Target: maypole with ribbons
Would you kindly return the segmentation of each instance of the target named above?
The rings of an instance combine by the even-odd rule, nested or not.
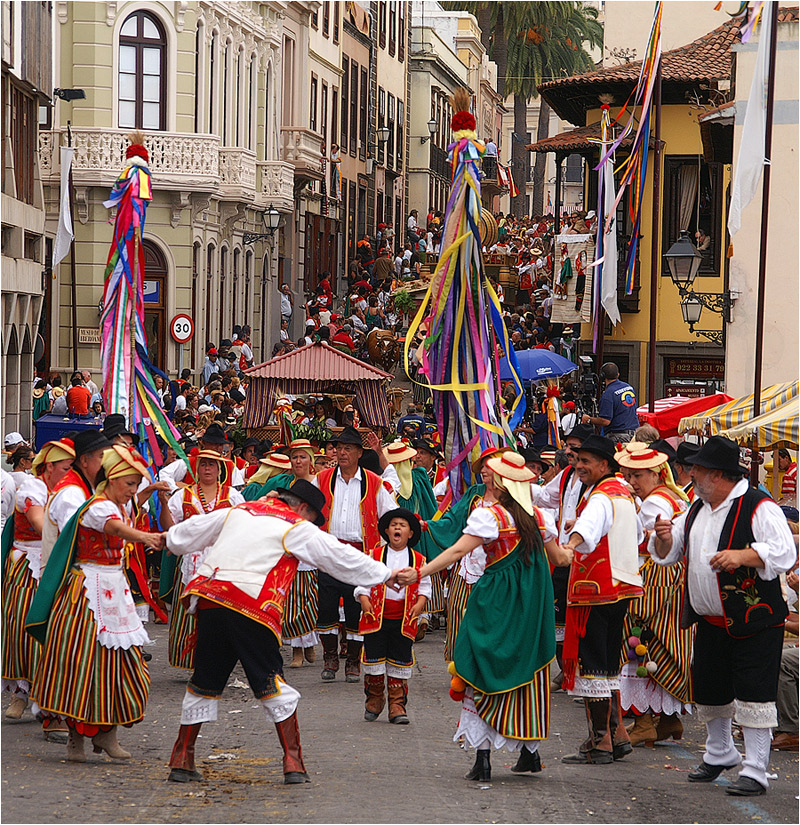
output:
[[[425,339],[417,352],[421,372],[428,380],[454,499],[458,499],[472,482],[471,460],[487,447],[501,443],[515,443],[512,431],[521,420],[525,407],[524,393],[515,354],[508,337],[499,301],[484,272],[481,231],[480,166],[485,146],[477,139],[475,117],[469,112],[470,94],[464,89],[458,89],[451,100],[455,112],[451,124],[455,141],[448,147],[451,170],[451,188],[443,224],[440,258],[422,304],[408,331],[405,347],[405,369],[409,373],[409,346],[416,332],[420,329]],[[517,395],[507,419],[497,403],[498,345],[508,354]]]
[[[142,241],[147,207],[152,197],[149,156],[144,144],[144,135],[137,131],[129,135],[130,145],[126,152],[126,166],[113,186],[109,200],[103,206],[117,208],[113,238],[104,277],[103,309],[100,322],[104,404],[107,412],[125,414],[131,429],[140,436],[140,449],[156,464],[163,464],[159,437],[183,459],[188,460],[178,442],[179,435],[163,411],[154,382],[154,375],[160,375],[168,385],[169,378],[151,363],[148,357],[144,320],[144,297],[145,257]]]

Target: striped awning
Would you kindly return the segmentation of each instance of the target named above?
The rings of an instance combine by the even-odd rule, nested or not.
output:
[[[749,421],[742,425],[721,431],[720,434],[743,445],[763,450],[783,448],[792,449],[798,449],[798,414],[800,410],[800,402],[795,399],[783,406]]]
[[[753,419],[753,393],[697,415],[682,418],[678,428],[679,434],[694,433],[708,436],[719,434],[724,430],[729,430],[740,427]],[[800,393],[800,382],[794,381],[763,388],[760,395],[760,417],[797,400]]]

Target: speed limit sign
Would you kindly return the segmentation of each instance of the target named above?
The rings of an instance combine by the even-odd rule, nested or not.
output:
[[[170,334],[176,343],[183,344],[191,340],[194,334],[194,325],[191,317],[185,314],[179,314],[174,316],[170,324]]]

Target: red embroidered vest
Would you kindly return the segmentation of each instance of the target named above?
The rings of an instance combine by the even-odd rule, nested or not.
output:
[[[109,535],[104,532],[85,527],[81,521],[78,527],[75,563],[90,563],[104,565],[119,565],[122,561],[126,542],[122,537]],[[95,500],[106,500],[99,496]]]
[[[365,553],[381,545],[381,539],[378,529],[377,497],[380,487],[384,483],[380,476],[362,467],[361,493],[361,516],[363,547]],[[330,533],[329,523],[333,502],[337,467],[323,469],[317,476],[319,487],[325,497],[325,506],[322,514],[326,520],[322,528]]]
[[[193,492],[197,485],[190,487],[184,488],[182,502],[182,509],[184,521],[195,515],[202,514],[202,510],[198,510],[193,501]],[[232,507],[230,500],[230,491],[231,489],[229,485],[221,485],[214,507],[209,512]]]
[[[608,535],[604,535],[590,554],[583,554],[576,551],[570,570],[567,595],[568,606],[592,605],[614,603],[623,599],[641,596],[643,592],[641,587],[613,580],[611,573],[610,551]],[[604,494],[613,499],[620,499],[629,502],[631,508],[635,508],[635,503],[626,486],[615,477],[608,477],[598,483],[588,497],[583,498],[578,506],[576,515],[580,517],[590,497],[597,494]]]
[[[85,479],[74,469],[70,469],[64,477],[56,485],[51,492],[51,495],[69,486],[77,486],[83,491],[87,500],[93,495],[92,491]]]
[[[377,632],[382,626],[386,602],[386,585],[382,583],[370,589],[370,600],[373,610],[373,615],[362,614],[359,624],[359,633],[363,635]],[[418,618],[411,618],[410,613],[418,597],[419,586],[418,582],[406,586],[401,634],[410,639],[415,639],[418,627]],[[425,563],[425,559],[420,553],[409,548],[410,563],[418,572]],[[386,546],[373,548],[370,554],[374,560],[384,562],[386,551]]]
[[[654,496],[660,497],[668,502],[672,509],[671,519],[673,519],[682,512],[681,504],[683,503],[674,492],[664,485],[660,485],[650,492],[647,498]],[[640,555],[648,555],[647,548],[651,531],[645,529],[645,536],[643,541],[639,546]]]
[[[31,542],[40,541],[42,537],[40,533],[33,527],[27,517],[26,512],[30,508],[26,507],[25,511],[20,511],[17,504],[15,505],[14,512],[14,542]]]
[[[497,539],[483,545],[486,556],[486,564],[487,568],[512,552],[520,542],[520,534],[509,513],[502,505],[495,503],[488,508],[498,522],[499,535]],[[534,508],[534,515],[541,532],[543,526],[543,520],[538,508]]]
[[[193,595],[236,611],[269,628],[280,642],[284,603],[289,591],[299,563],[296,558],[284,552],[280,559],[267,573],[261,590],[256,598],[249,596],[229,581],[221,581],[213,577],[206,578],[198,577],[188,584],[184,592],[184,598]],[[275,498],[243,503],[232,509],[243,509],[255,516],[270,516],[281,519],[291,526],[304,520],[283,502]]]

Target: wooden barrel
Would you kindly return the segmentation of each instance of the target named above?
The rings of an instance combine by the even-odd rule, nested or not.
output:
[[[482,243],[488,250],[497,242],[498,236],[498,230],[497,223],[494,217],[488,209],[484,208],[481,211],[481,235]]]

